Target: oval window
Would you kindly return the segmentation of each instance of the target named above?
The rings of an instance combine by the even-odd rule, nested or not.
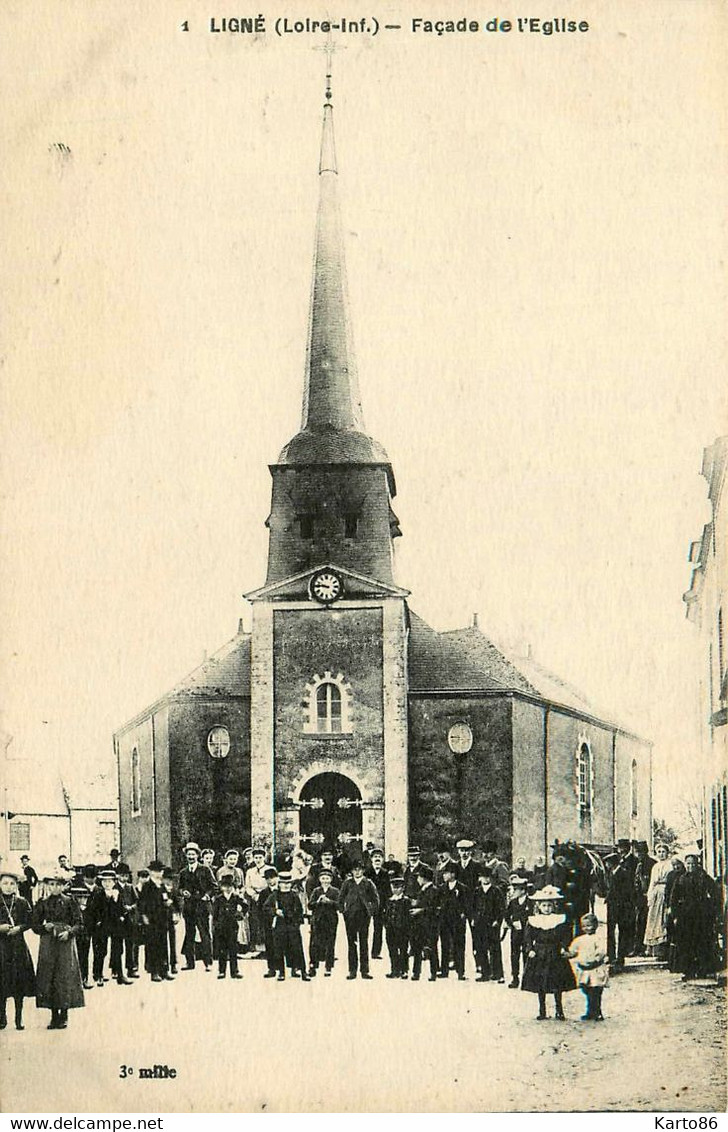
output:
[[[212,729],[209,733],[207,741],[208,748],[210,755],[214,758],[223,758],[228,755],[230,748],[230,736],[226,727],[218,726]]]
[[[448,744],[452,752],[458,754],[463,754],[467,753],[471,750],[473,743],[473,733],[469,725],[464,722],[456,722],[450,729],[448,733]]]

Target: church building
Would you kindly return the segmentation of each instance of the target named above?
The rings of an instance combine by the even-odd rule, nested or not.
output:
[[[315,854],[324,846],[351,852],[372,841],[402,861],[411,842],[430,852],[465,836],[494,839],[506,860],[545,854],[554,839],[604,845],[621,836],[651,840],[651,744],[599,715],[579,693],[528,659],[507,656],[474,625],[457,631],[435,632],[409,607],[409,593],[394,576],[393,542],[401,533],[393,505],[397,488],[388,453],[365,430],[350,331],[342,234],[339,216],[331,91],[326,93],[319,171],[319,197],[301,427],[272,465],[266,583],[245,594],[252,607],[252,632],[242,630],[172,690],[118,729],[114,736],[119,782],[121,849],[136,868],[155,856],[175,863],[189,838],[218,851],[255,844],[282,858],[300,846]]]

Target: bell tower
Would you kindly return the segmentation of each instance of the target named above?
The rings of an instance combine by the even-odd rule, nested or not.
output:
[[[365,432],[348,307],[345,262],[338,199],[331,84],[327,76],[319,170],[319,195],[310,304],[301,429],[284,447],[272,468],[272,507],[266,523],[270,531],[267,582],[276,582],[320,563],[332,561],[384,582],[393,582],[393,539],[401,533],[390,502],[397,490],[387,452]]]
[[[395,494],[394,476],[386,451],[365,432],[348,309],[344,254],[338,204],[331,85],[327,75],[319,167],[319,197],[309,315],[301,427],[271,467],[272,501],[268,518],[269,548],[266,585],[247,596],[253,607],[250,695],[250,766],[252,835],[283,859],[299,845],[315,854],[324,846],[356,856],[369,839],[399,856],[406,852],[408,829],[407,724],[407,591],[394,585],[393,540],[401,533],[391,502]]]

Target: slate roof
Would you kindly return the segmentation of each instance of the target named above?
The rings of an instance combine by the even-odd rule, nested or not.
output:
[[[518,690],[532,694],[538,694],[536,689],[511,665],[499,650],[477,629],[468,629],[445,633],[435,631],[415,613],[410,612],[409,663],[410,691],[433,690]]]
[[[578,713],[602,719],[607,718],[581,692],[530,658],[517,656],[497,646],[476,627],[440,632],[434,630],[415,614],[410,614],[409,665],[410,691],[515,691],[570,708]]]
[[[250,689],[250,660],[251,642],[250,633],[239,633],[213,654],[171,690],[169,697],[193,693],[218,694],[248,694]]]

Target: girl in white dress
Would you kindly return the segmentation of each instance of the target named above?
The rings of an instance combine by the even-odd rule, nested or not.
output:
[[[608,964],[606,948],[596,937],[598,922],[596,915],[589,913],[581,917],[582,934],[575,937],[566,953],[569,958],[573,960],[577,970],[577,982],[586,999],[586,1011],[581,1020],[603,1021],[603,1016],[601,1006],[603,990],[608,984]]]

